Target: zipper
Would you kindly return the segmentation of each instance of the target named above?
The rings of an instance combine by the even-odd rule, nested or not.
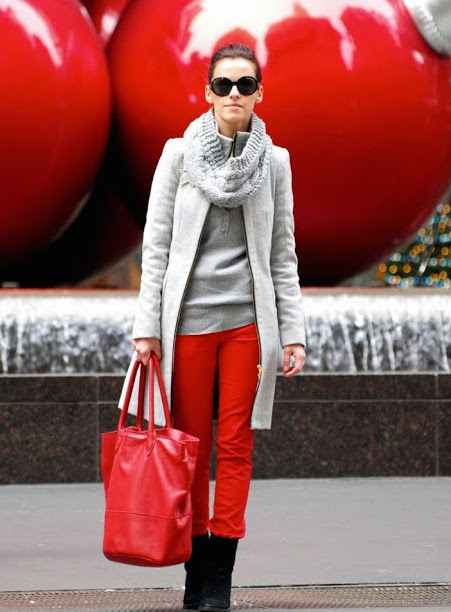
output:
[[[255,388],[254,401],[259,387],[262,373],[261,356],[262,358],[260,335],[258,327],[257,315],[256,311],[255,302],[255,282],[249,255],[248,243],[246,227],[243,210],[242,209],[243,223],[247,259],[251,277],[252,292],[253,302],[253,306],[257,335],[259,350],[259,362],[257,366],[258,373],[256,389]]]
[[[206,223],[209,210],[208,210],[204,220],[203,225],[201,230],[191,268],[185,285],[177,316],[175,329],[174,332],[173,346],[172,365],[172,372],[174,371],[175,357],[175,347],[177,331],[178,326],[185,297],[187,290],[194,268],[197,258],[202,238],[203,233]]]
[[[232,144],[230,152],[228,158],[234,157],[236,141],[237,137],[237,133],[235,133]]]

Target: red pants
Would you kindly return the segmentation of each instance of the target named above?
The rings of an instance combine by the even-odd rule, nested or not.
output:
[[[256,327],[252,325],[213,333],[197,335],[180,335],[176,337],[174,369],[172,387],[172,411],[175,427],[200,438],[198,457],[192,492],[193,514],[193,535],[201,535],[210,530],[213,535],[231,538],[242,538],[245,534],[245,524],[244,515],[248,497],[252,468],[253,432],[249,427],[258,378],[259,349]],[[217,455],[216,484],[213,517],[209,519],[209,473],[212,442],[213,398],[216,372],[218,376],[219,392],[218,415],[216,445]]]

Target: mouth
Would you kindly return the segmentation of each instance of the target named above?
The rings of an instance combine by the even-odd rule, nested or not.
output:
[[[242,105],[236,104],[230,104],[225,106],[227,107],[225,108],[242,108]]]

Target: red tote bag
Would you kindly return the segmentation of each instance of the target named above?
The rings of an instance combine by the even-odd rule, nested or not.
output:
[[[149,424],[147,429],[143,429],[144,396],[146,367],[138,361],[134,364],[117,430],[102,434],[102,472],[106,501],[103,548],[104,555],[111,561],[143,566],[166,566],[181,563],[189,559],[191,552],[192,509],[190,491],[194,475],[199,440],[172,427],[167,399],[157,356],[153,352],[149,365]],[[165,428],[154,428],[154,369],[156,373],[165,413]],[[140,373],[139,379],[138,408],[135,425],[126,427],[127,413],[138,369]]]

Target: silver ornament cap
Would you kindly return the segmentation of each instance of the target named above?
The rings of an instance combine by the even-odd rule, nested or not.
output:
[[[451,55],[451,0],[404,0],[405,5],[415,22],[421,34],[434,50],[441,54],[447,55]]]

